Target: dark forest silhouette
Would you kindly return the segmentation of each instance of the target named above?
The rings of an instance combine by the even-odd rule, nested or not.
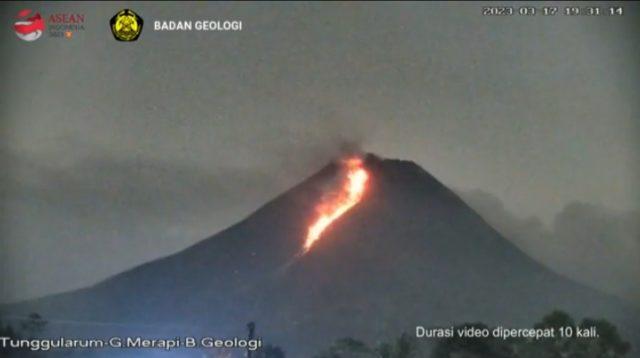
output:
[[[553,338],[544,338],[539,340],[522,338],[512,339],[492,338],[468,338],[456,336],[438,340],[430,353],[430,358],[616,358],[625,357],[631,348],[630,344],[622,339],[616,327],[604,319],[595,319],[585,318],[578,325],[570,315],[562,311],[555,311],[542,318],[542,320],[534,325],[535,329],[554,328],[556,331],[563,327],[595,328],[598,334],[598,338],[561,337],[557,335]],[[372,348],[361,341],[351,338],[345,338],[335,341],[332,346],[318,354],[314,358],[411,358],[424,357],[419,339],[405,333],[391,343],[384,343]],[[467,323],[454,327],[454,330],[467,328],[488,329],[492,328],[482,323]]]

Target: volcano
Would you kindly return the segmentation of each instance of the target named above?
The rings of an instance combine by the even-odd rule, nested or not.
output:
[[[79,326],[60,325],[57,330],[66,334],[95,331],[101,334],[145,329],[155,333],[174,336],[195,333],[219,336],[245,335],[244,328],[249,320],[257,323],[259,335],[269,342],[283,347],[290,357],[309,357],[339,338],[349,336],[369,342],[387,341],[403,332],[414,332],[416,326],[449,326],[456,323],[481,321],[487,324],[528,328],[541,317],[555,309],[562,309],[578,317],[603,317],[613,321],[632,344],[639,338],[629,336],[640,331],[640,314],[624,302],[574,282],[549,270],[518,249],[489,225],[451,190],[413,162],[385,159],[369,154],[362,159],[369,176],[366,189],[357,203],[325,229],[311,249],[300,256],[309,229],[316,215],[316,206],[340,172],[339,160],[327,165],[315,174],[263,206],[242,221],[176,254],[141,265],[88,288],[4,307],[5,313],[17,315],[35,311],[53,322],[77,322]]]

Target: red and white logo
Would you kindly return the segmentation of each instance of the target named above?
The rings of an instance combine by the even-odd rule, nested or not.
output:
[[[34,41],[41,37],[45,29],[45,23],[41,16],[38,12],[32,15],[32,10],[28,9],[24,9],[19,12],[17,16],[17,20],[14,24],[14,30],[17,36],[21,39],[29,42]]]

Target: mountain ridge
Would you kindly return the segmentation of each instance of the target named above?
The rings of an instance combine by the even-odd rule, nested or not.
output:
[[[166,324],[185,324],[219,334],[241,334],[245,322],[256,321],[267,339],[305,357],[343,335],[382,341],[419,324],[442,325],[481,320],[489,324],[528,325],[553,309],[564,309],[574,314],[609,318],[622,327],[640,327],[640,315],[616,299],[569,280],[542,266],[504,238],[455,193],[418,165],[410,161],[383,159],[370,153],[362,156],[371,178],[361,202],[327,229],[309,253],[299,256],[306,230],[315,214],[314,210],[327,186],[335,183],[340,163],[334,161],[289,190],[271,200],[237,223],[175,254],[146,263],[87,288],[10,306],[13,311],[39,311],[46,317],[92,321],[116,320],[123,323]]]

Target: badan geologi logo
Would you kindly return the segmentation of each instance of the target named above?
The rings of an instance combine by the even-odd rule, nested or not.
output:
[[[14,30],[17,36],[21,39],[25,41],[31,42],[39,39],[42,35],[45,29],[45,23],[41,16],[38,12],[33,13],[31,9],[25,9],[18,12],[17,16],[17,20],[14,24]]]
[[[125,42],[136,41],[140,36],[143,26],[143,19],[131,9],[123,9],[117,13],[111,18],[110,23],[111,30],[116,40]]]

